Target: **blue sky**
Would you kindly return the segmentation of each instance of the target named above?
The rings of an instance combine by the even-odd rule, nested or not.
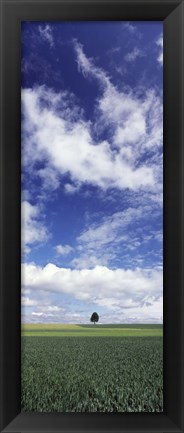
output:
[[[88,323],[93,311],[97,311],[100,317],[100,323],[162,323],[163,294],[162,255],[162,186],[163,128],[162,121],[163,27],[162,22],[22,22],[22,231],[22,321],[28,323],[34,322],[57,323]]]

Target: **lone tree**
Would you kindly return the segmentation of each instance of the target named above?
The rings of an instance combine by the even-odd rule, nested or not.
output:
[[[99,319],[99,315],[95,312],[91,315],[90,321],[94,323],[95,326],[96,321],[97,323]]]

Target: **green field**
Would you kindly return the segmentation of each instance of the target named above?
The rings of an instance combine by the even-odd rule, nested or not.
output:
[[[161,412],[163,408],[163,342],[161,325],[100,325],[22,325],[22,411],[51,412]]]
[[[56,336],[59,337],[110,337],[108,336],[117,337],[143,336],[154,337],[163,336],[163,329],[162,325],[146,325],[142,324],[136,325],[101,325],[97,324],[93,325],[79,325],[47,324],[29,324],[31,325],[25,324],[27,325],[22,325],[22,336],[37,336],[45,337],[43,336],[52,337]]]

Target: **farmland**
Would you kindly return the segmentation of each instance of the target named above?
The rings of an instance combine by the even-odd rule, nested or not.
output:
[[[22,336],[31,337],[29,336],[56,337],[107,337],[111,336],[115,337],[146,336],[154,337],[152,336],[162,336],[163,332],[162,325],[143,325],[145,324],[133,325],[130,324],[126,325],[79,325],[47,324],[29,324],[31,325],[25,324],[27,325],[22,325]]]
[[[22,411],[49,412],[159,412],[163,410],[163,372],[162,357],[163,353],[162,325],[156,325],[48,325],[23,325],[22,330]]]

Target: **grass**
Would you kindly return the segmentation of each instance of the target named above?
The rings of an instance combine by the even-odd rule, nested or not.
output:
[[[88,325],[52,324],[26,324],[22,326],[22,336],[31,337],[84,337],[137,337],[163,337],[163,325],[151,325],[153,324],[145,325],[146,324],[132,325],[128,324],[122,325],[110,325],[92,324]]]

